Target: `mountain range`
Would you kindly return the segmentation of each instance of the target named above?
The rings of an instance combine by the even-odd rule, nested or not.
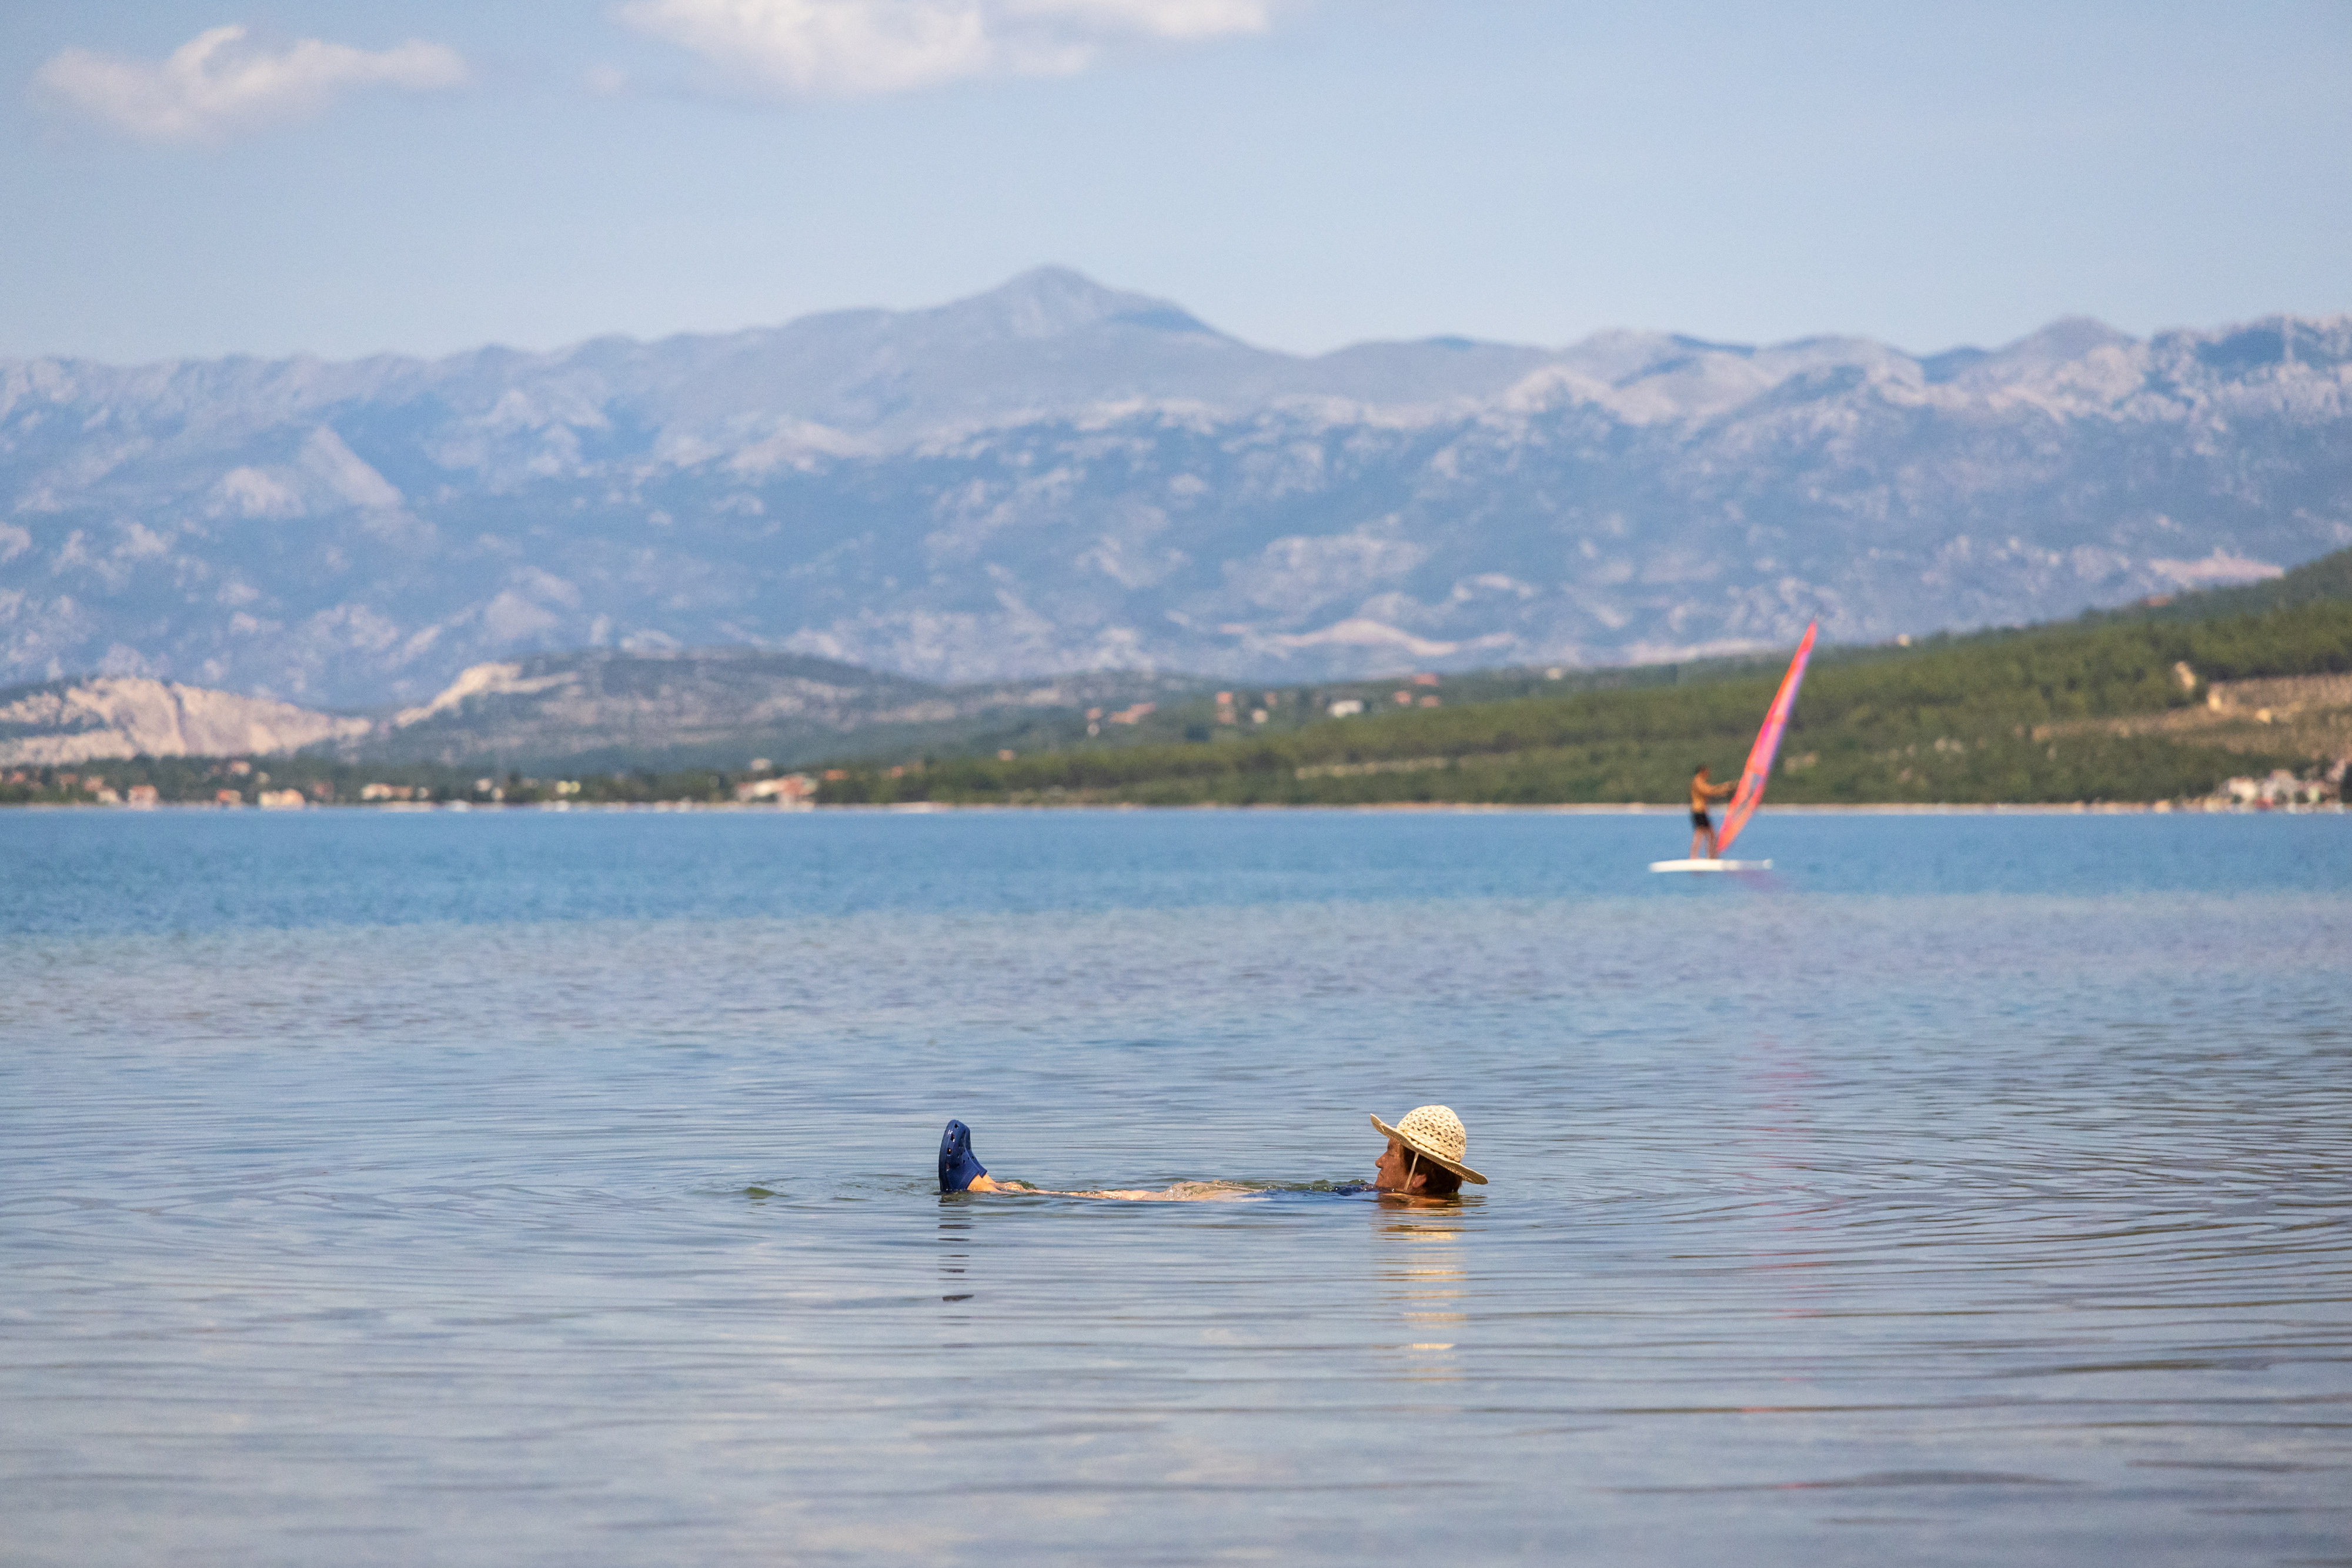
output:
[[[1640,662],[1783,644],[1813,618],[1833,642],[2040,619],[2211,583],[2260,578],[2352,541],[2352,317],[2291,318],[2137,340],[2089,320],[2063,320],[2004,348],[1917,356],[1858,337],[1755,347],[1621,330],[1558,349],[1433,339],[1295,357],[1238,342],[1174,305],[1049,268],[936,309],[841,311],[742,332],[416,360],[227,359],[121,368],[57,359],[0,362],[0,683],[141,676],[340,709],[425,705],[467,668],[590,648],[640,655],[720,643],[963,685],[1097,668],[1299,682],[1403,669]]]

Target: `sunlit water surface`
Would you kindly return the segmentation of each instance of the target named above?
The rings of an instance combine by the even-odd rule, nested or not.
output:
[[[1648,876],[1684,836],[1671,817],[1345,813],[294,816],[6,812],[0,834],[0,1552],[10,1564],[1372,1563],[2301,1564],[2352,1555],[2352,819],[1765,818],[1742,843],[1780,868],[1752,880]],[[1462,1112],[1488,1186],[1456,1208],[1404,1211],[1315,1186],[1363,1177],[1381,1145],[1364,1119],[1438,1100]],[[1149,1205],[936,1194],[935,1140],[958,1114],[994,1172],[1057,1186],[1231,1177],[1274,1189],[1251,1203]]]

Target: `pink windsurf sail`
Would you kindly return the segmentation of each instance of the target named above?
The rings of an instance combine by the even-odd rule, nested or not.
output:
[[[1717,856],[1727,858],[1733,842],[1761,801],[1773,761],[1787,727],[1814,642],[1817,623],[1809,624],[1773,700],[1746,762],[1717,840]]]

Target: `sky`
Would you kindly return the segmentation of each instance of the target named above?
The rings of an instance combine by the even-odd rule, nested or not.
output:
[[[2092,315],[2131,332],[2352,309],[2352,3],[2115,4],[1576,4],[1570,0],[598,0],[492,5],[422,0],[12,0],[0,13],[0,358],[65,354],[117,362],[227,354],[446,353],[488,342],[545,350],[601,334],[726,330],[838,308],[941,304],[1049,263],[1175,301],[1237,338],[1297,352],[1438,334],[1559,345],[1607,328],[1664,329],[1731,342],[1855,332],[1919,352],[2010,341],[2060,316]]]

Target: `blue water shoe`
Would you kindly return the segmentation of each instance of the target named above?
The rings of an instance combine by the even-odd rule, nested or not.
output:
[[[988,1174],[971,1150],[971,1130],[958,1119],[947,1122],[940,1144],[938,1162],[940,1185],[942,1194],[965,1191],[974,1180]]]

